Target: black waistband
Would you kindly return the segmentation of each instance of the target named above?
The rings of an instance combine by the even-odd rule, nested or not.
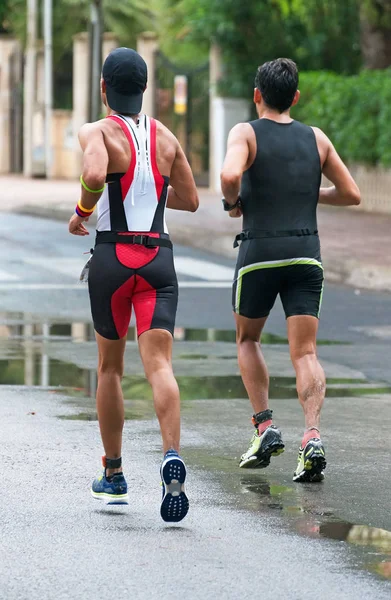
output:
[[[167,234],[159,234],[164,237],[155,238],[147,234],[129,235],[120,234],[116,232],[106,231],[97,231],[95,244],[108,243],[121,243],[139,245],[150,247],[167,247],[172,249],[172,243]]]
[[[235,238],[233,246],[235,248],[239,246],[239,242],[251,239],[276,238],[274,237],[287,237],[317,235],[319,230],[311,230],[307,228],[302,229],[282,230],[262,230],[252,229],[246,230],[237,235]]]

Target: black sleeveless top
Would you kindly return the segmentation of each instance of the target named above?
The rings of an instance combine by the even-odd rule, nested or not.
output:
[[[321,164],[315,136],[312,128],[296,121],[286,124],[278,123],[268,119],[259,119],[249,123],[254,129],[257,145],[257,152],[253,165],[243,174],[241,192],[243,211],[243,230],[272,230],[276,231],[302,229],[317,230],[316,211],[321,180]]]

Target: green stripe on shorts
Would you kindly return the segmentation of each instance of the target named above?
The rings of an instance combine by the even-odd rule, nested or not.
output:
[[[241,268],[238,272],[236,293],[235,302],[235,312],[240,315],[240,305],[243,275],[261,269],[284,267],[296,265],[313,265],[317,266],[323,270],[322,263],[312,258],[302,257],[300,258],[294,258],[281,260],[260,262],[251,264]],[[323,294],[323,284],[322,286],[322,296]]]

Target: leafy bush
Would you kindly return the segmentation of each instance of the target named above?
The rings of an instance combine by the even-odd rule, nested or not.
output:
[[[300,77],[301,100],[292,112],[293,117],[310,125],[320,127],[331,139],[345,161],[363,163],[374,165],[379,164],[391,166],[391,69],[382,71],[363,71],[358,75],[347,77],[328,72],[303,72]]]

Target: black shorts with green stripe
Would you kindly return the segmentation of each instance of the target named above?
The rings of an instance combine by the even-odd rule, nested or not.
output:
[[[320,256],[319,241],[317,236],[309,236],[306,240],[302,238],[254,239],[242,242],[236,267],[232,299],[234,313],[249,318],[260,318],[268,316],[275,303],[277,296],[280,295],[286,318],[298,315],[309,315],[319,318],[323,292],[324,280],[324,274]]]

